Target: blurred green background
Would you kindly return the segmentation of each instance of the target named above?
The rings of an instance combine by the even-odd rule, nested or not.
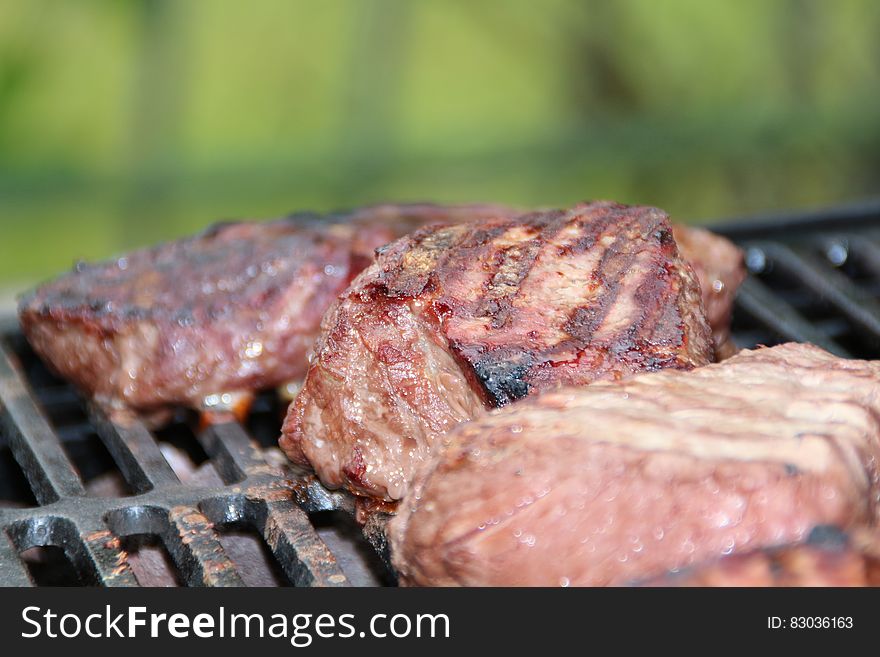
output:
[[[252,0],[2,0],[0,10],[0,297],[69,267],[76,258],[100,258],[128,248],[189,233],[219,218],[275,216],[298,208],[330,209],[384,200],[494,201],[528,205],[562,205],[592,197],[662,206],[680,220],[708,220],[766,210],[816,206],[873,195],[880,191],[880,3],[873,0],[668,0],[586,1],[570,0]]]

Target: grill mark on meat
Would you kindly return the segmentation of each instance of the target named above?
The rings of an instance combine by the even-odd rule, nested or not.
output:
[[[540,249],[541,244],[539,240],[535,239],[523,245],[513,245],[500,250],[495,259],[498,272],[494,274],[487,286],[485,293],[485,299],[476,310],[475,315],[490,318],[490,326],[494,329],[499,329],[506,326],[513,310],[513,301],[519,295],[523,281],[530,271]]]
[[[647,268],[640,281],[625,281],[630,284],[626,286],[620,277],[630,270],[638,260],[640,253],[624,253],[625,256],[618,265],[618,277],[615,282],[617,287],[612,301],[616,301],[620,295],[620,289],[634,289],[635,315],[625,315],[622,334],[615,335],[612,329],[604,325],[615,306],[610,302],[598,328],[599,338],[610,344],[614,344],[624,338],[632,338],[643,327],[650,316],[649,312],[652,306],[659,311],[666,309],[673,310],[666,302],[671,294],[676,292],[675,281],[671,280],[669,263],[657,263]],[[669,230],[661,229],[654,234],[667,253],[676,254],[674,243],[671,250],[658,233],[669,235]],[[660,327],[661,329],[670,328],[680,329],[679,321],[673,321],[671,327]],[[643,290],[644,286],[648,288],[647,295]],[[611,247],[608,252],[615,251]],[[656,323],[652,328],[657,328]]]
[[[534,264],[545,245],[552,245],[553,241],[566,225],[563,213],[556,213],[552,221],[540,219],[539,224],[548,227],[545,234],[538,235],[523,244],[515,244],[501,248],[494,260],[498,270],[484,288],[484,301],[478,303],[474,316],[489,319],[488,327],[495,330],[507,328],[516,310],[515,305],[517,299],[524,293],[529,275],[534,271]],[[462,359],[461,355],[468,351],[468,347],[460,341],[453,341],[449,344],[465,368],[472,369],[476,379],[481,384],[485,397],[492,406],[502,406],[527,396],[531,390],[527,379],[529,371],[537,362],[533,354],[517,349],[499,347],[481,355]],[[531,226],[515,226],[510,232],[535,233],[536,229]]]
[[[677,291],[677,282],[668,263],[646,268],[640,277],[634,276],[632,281],[624,278],[644,251],[629,251],[623,248],[632,237],[626,233],[619,233],[603,252],[593,278],[600,280],[599,293],[593,297],[591,305],[574,307],[563,327],[571,337],[556,344],[556,351],[572,350],[575,357],[566,360],[552,359],[553,365],[576,363],[590,350],[598,346],[610,349],[620,354],[636,350],[652,341],[656,344],[685,344],[686,338],[681,321],[675,315],[677,308],[668,301]],[[612,208],[596,223],[592,233],[580,242],[581,246],[587,244],[595,246],[597,237],[614,220],[619,220],[621,209]],[[669,229],[660,227],[653,235],[671,257],[675,256],[675,246]],[[644,359],[645,366],[650,370],[676,366],[673,359]],[[635,338],[644,326],[650,326],[655,332],[649,333],[650,339],[639,342]],[[615,323],[621,328],[617,331],[607,324],[608,317],[621,310],[625,311],[617,317]],[[620,292],[634,288],[633,298],[635,302],[628,306],[629,297],[622,299]],[[573,252],[578,249],[566,248],[565,252]],[[595,343],[590,347],[583,347],[590,342]]]
[[[854,479],[858,481],[864,486],[865,490],[870,490],[876,482],[871,475],[870,467],[869,463],[857,458],[853,451],[844,449],[840,442],[831,435],[827,433],[821,433],[816,435],[827,443],[829,451],[837,455],[837,459],[849,469]],[[865,502],[872,516],[876,517],[876,512],[877,494],[872,497],[866,496]],[[857,450],[857,446],[852,446]]]
[[[104,405],[138,412],[150,420],[178,404],[202,409],[207,396],[225,393],[240,395],[301,379],[308,366],[307,359],[324,313],[335,298],[373,258],[374,249],[427,224],[465,222],[478,218],[511,217],[519,211],[491,206],[385,205],[360,209],[337,215],[299,214],[268,222],[219,223],[193,237],[132,252],[120,258],[96,264],[79,263],[74,271],[23,296],[18,307],[22,328],[39,355],[55,370]],[[423,233],[438,255],[442,254],[442,231]],[[412,280],[413,292],[418,291],[419,280]]]
[[[377,288],[380,293],[390,298],[413,298],[424,291],[434,270],[438,268],[448,250],[466,228],[460,225],[441,227],[416,231],[412,236],[413,247],[404,253],[399,261],[383,269],[377,278]],[[389,255],[389,251],[384,251],[379,255]]]
[[[578,307],[570,314],[581,313],[575,322],[568,322],[562,327],[571,337],[529,352],[518,349],[512,355],[505,347],[469,349],[462,341],[452,340],[451,344],[474,370],[494,405],[502,405],[526,396],[531,388],[528,379],[528,369],[562,347],[575,349],[579,355],[586,349],[583,345],[593,340],[619,353],[638,348],[632,337],[651,317],[648,311],[652,305],[659,310],[663,308],[668,296],[669,271],[662,267],[663,277],[655,276],[658,272],[649,268],[641,274],[642,283],[621,279],[643,251],[629,251],[623,247],[633,238],[629,231],[619,231],[603,251],[593,275],[598,274],[602,284],[598,295],[593,296],[591,305]],[[581,218],[558,213],[551,218],[539,221],[543,232],[525,245],[535,252],[528,260],[519,260],[520,268],[515,274],[515,282],[509,279],[505,290],[507,298],[514,299],[521,295],[528,282],[528,276],[540,250],[548,248],[560,231],[573,225],[585,226]],[[586,224],[586,235],[580,237],[576,245],[562,247],[562,251],[570,254],[584,252],[586,244],[596,246],[597,239],[616,221],[620,221],[624,208],[609,207],[600,209],[598,217]],[[649,304],[633,304],[634,315],[626,313],[617,318],[621,331],[604,326],[603,322],[616,308],[621,289],[649,285],[654,296]],[[498,304],[492,292],[492,278],[487,285],[490,299],[473,314],[490,319],[488,326],[493,329],[509,327],[512,304]],[[669,229],[660,229],[653,234],[668,252],[671,238]],[[676,319],[666,340],[674,336],[681,338],[681,323]],[[648,211],[636,209],[634,213],[639,221],[650,220]],[[496,244],[483,244],[484,251],[491,254]],[[502,247],[501,254],[510,253],[510,247]],[[657,369],[669,361],[665,360],[656,363]],[[639,292],[637,288],[635,301],[639,301]],[[481,253],[476,258],[484,259]]]
[[[444,330],[443,322],[451,318],[460,320],[470,315],[498,337],[499,346],[492,347],[479,341],[449,339],[450,348],[465,368],[473,372],[473,378],[482,388],[481,392],[492,405],[504,405],[528,395],[531,388],[528,379],[529,370],[553,349],[553,344],[525,351],[519,343],[512,346],[505,345],[505,329],[516,333],[516,328],[511,326],[518,299],[537,290],[530,288],[537,258],[553,250],[555,238],[564,230],[576,225],[590,233],[575,246],[554,247],[571,254],[585,251],[584,244],[595,244],[597,236],[613,223],[614,215],[609,211],[595,221],[584,222],[561,211],[551,213],[530,215],[524,220],[529,223],[504,224],[490,229],[475,230],[456,245],[443,240],[448,252],[454,248],[465,252],[454,258],[445,254],[435,261],[437,271],[449,270],[449,279],[443,289],[455,289],[455,294],[441,292],[434,304],[440,310],[436,315],[439,330]],[[459,284],[460,263],[487,262],[498,270],[480,286],[470,285],[462,290]],[[612,245],[602,253],[604,258],[629,237],[622,234],[616,236]],[[607,278],[619,275],[620,267]],[[590,336],[578,336],[583,342]],[[439,274],[432,272],[434,279]]]
[[[676,292],[676,282],[672,277],[668,266],[659,266],[656,277],[646,276],[636,290],[634,298],[638,307],[642,309],[640,316],[634,321],[630,332],[636,334],[646,325],[651,327],[651,339],[656,342],[670,344],[678,344],[683,338],[683,332],[681,322],[672,317],[664,318],[665,313],[671,314],[673,306],[664,303],[667,297]]]
[[[633,347],[632,338],[640,327],[645,324],[647,306],[639,304],[635,317],[624,315],[621,321],[624,329],[617,333],[605,326],[608,316],[615,311],[621,290],[633,286],[639,286],[651,281],[653,272],[645,272],[642,283],[620,279],[632,266],[639,255],[639,251],[628,251],[623,248],[632,236],[623,232],[616,235],[614,240],[604,251],[593,275],[600,280],[600,292],[589,306],[575,308],[569,315],[569,319],[564,326],[565,331],[571,336],[571,340],[563,340],[558,346],[575,349],[580,356],[584,350],[581,344],[593,340],[600,344],[609,345],[619,351],[625,351],[625,346]],[[597,236],[601,234],[612,218],[619,218],[619,211],[609,211],[590,236],[583,242],[595,245]],[[667,281],[656,279],[655,295],[649,302],[661,308],[666,300],[666,294],[656,296],[656,292],[665,292],[662,285]]]
[[[408,392],[433,388],[434,372],[417,363],[402,377],[395,373],[390,394],[373,402],[377,417],[368,431],[350,418],[335,418],[319,424],[302,420],[313,416],[300,408],[292,409],[285,427],[285,444],[308,441],[310,449],[290,450],[291,457],[314,467],[325,482],[338,482],[349,439],[373,444],[363,454],[383,454],[369,477],[373,488],[366,491],[361,482],[346,482],[355,492],[393,500],[385,480],[403,471],[405,481],[434,448],[434,442],[454,425],[438,422],[461,417],[476,397],[487,407],[501,406],[561,384],[584,385],[600,379],[620,379],[637,372],[668,368],[687,369],[709,363],[712,346],[694,273],[677,252],[667,215],[653,208],[634,208],[601,202],[570,210],[530,214],[516,219],[494,218],[463,225],[436,225],[419,230],[382,250],[374,264],[359,276],[324,320],[325,338],[318,341],[314,365],[294,406],[314,404],[313,398],[362,399],[364,372],[380,381],[393,372],[397,352],[408,353],[414,363],[431,351],[458,366],[455,376],[471,387],[420,407]],[[337,330],[354,325],[371,338],[360,344],[334,339]],[[405,341],[395,327],[402,317],[417,328]],[[409,433],[420,435],[418,453],[410,460]],[[325,367],[343,375],[333,379],[315,374]],[[420,428],[400,429],[410,419]],[[377,348],[381,335],[388,335],[385,346]],[[324,455],[316,445],[329,446]]]
[[[613,244],[603,252],[599,266],[594,273],[594,277],[600,279],[602,292],[591,306],[575,308],[564,328],[575,340],[582,342],[590,341],[601,327],[608,316],[619,296],[622,286],[619,276],[631,266],[636,258],[636,253],[623,252],[619,248],[624,239],[628,239],[628,235],[621,234],[616,236]],[[624,261],[612,270],[610,276],[605,273],[611,268],[609,260],[621,260],[621,255]]]
[[[600,295],[593,298],[586,312],[590,319],[581,326],[568,324],[562,327],[567,333],[571,328],[568,338],[555,342],[552,338],[539,348],[531,349],[529,354],[531,362],[542,362],[561,349],[583,348],[583,344],[595,338],[601,343],[625,352],[627,344],[621,345],[614,340],[620,334],[610,330],[602,332],[602,321],[614,307],[623,283],[618,279],[638,255],[620,249],[632,237],[628,232],[620,231],[605,250],[595,271],[600,272],[605,284]],[[491,345],[484,344],[478,339],[471,349],[462,346],[461,355],[470,362],[486,362],[486,351],[492,351]],[[607,219],[614,214],[606,210],[597,222],[598,226],[589,225],[595,234],[600,234],[604,227],[611,222]],[[453,309],[453,315],[456,315],[456,303],[445,294],[445,305]],[[492,337],[500,346],[504,344],[506,336],[503,331]],[[510,324],[509,319],[489,325],[508,328]],[[517,371],[523,366],[524,362],[517,362],[507,369]],[[495,367],[504,358],[496,357],[487,360]],[[624,315],[620,320],[626,329],[631,327]],[[465,344],[463,340],[452,339],[454,347]],[[542,236],[542,248],[552,241]],[[565,217],[565,224],[572,223],[572,217]],[[657,272],[647,271],[644,276],[649,277]],[[596,337],[594,326],[599,328],[600,335]],[[513,340],[519,336],[514,327]],[[641,221],[645,212],[636,218]],[[675,322],[675,329],[679,329],[679,322]],[[518,291],[522,295],[522,285]],[[528,277],[521,277],[527,282]],[[487,250],[493,247],[489,244]],[[580,218],[575,216],[574,221]],[[583,311],[580,320],[584,317]]]
[[[455,585],[553,585],[562,577],[575,585],[622,584],[737,552],[803,540],[814,525],[832,523],[844,528],[878,521],[877,463],[880,458],[880,362],[842,360],[810,345],[791,344],[740,353],[724,363],[685,372],[666,371],[616,384],[604,382],[546,393],[459,426],[446,438],[447,448],[418,474],[389,529],[393,561],[404,583]],[[503,522],[507,512],[542,491],[553,490],[554,505],[533,505],[512,524]],[[503,530],[479,529],[490,518],[501,519]],[[520,546],[519,534],[535,537],[527,550]],[[637,550],[629,550],[630,535],[641,541]]]
[[[596,441],[642,452],[685,453],[695,458],[710,461],[723,459],[782,465],[789,470],[798,473],[821,473],[832,459],[831,454],[836,454],[838,462],[846,464],[854,478],[868,487],[877,481],[871,459],[858,459],[853,456],[862,445],[849,443],[847,435],[832,436],[827,433],[802,431],[792,438],[782,438],[771,430],[763,432],[759,428],[751,433],[748,440],[739,433],[725,433],[723,428],[718,428],[713,436],[695,436],[687,434],[685,423],[680,426],[679,434],[673,438],[668,435],[658,435],[650,431],[652,420],[644,418],[644,409],[649,406],[658,417],[669,413],[669,408],[630,388],[625,388],[623,393],[632,405],[632,414],[624,408],[601,408],[604,417],[632,427],[634,431],[601,438]],[[537,424],[552,425],[556,412],[549,410],[532,411],[530,419]],[[777,423],[787,420],[785,412],[768,409],[766,413]],[[880,424],[872,428],[874,434],[880,435]],[[844,451],[843,444],[851,445],[852,450]],[[863,407],[853,404],[853,408],[862,411]],[[817,449],[822,444],[826,450]],[[810,425],[804,421],[804,429]],[[644,427],[644,431],[638,431],[638,427]]]
[[[608,273],[610,258],[617,253],[626,254],[621,250],[616,248],[630,236],[622,232],[615,235],[611,247],[600,250],[597,245],[600,236],[610,228],[614,215],[609,210],[601,211],[592,222],[575,221],[575,239],[573,243],[564,244],[556,249],[555,258],[549,248],[543,255],[549,264],[558,262],[558,258],[566,256],[583,255],[589,251],[593,254],[590,260],[598,259],[597,263],[589,269],[590,285],[589,294],[582,299],[593,301],[590,306],[576,306],[569,316],[591,309],[588,314],[596,316],[599,321],[595,322],[596,328],[613,301],[618,289],[616,278],[620,271]],[[592,338],[592,330],[580,330],[579,324],[568,322],[563,325],[564,331],[574,338],[586,341]],[[595,297],[600,285],[605,292],[604,296]],[[608,278],[614,290],[612,294],[608,295]],[[640,208],[633,208],[633,212],[640,212]],[[541,286],[542,282],[537,280],[536,285]],[[559,220],[565,219],[561,214]]]

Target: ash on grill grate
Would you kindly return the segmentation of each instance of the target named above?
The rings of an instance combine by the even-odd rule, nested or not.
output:
[[[152,434],[140,422],[114,423],[97,409],[87,409],[71,387],[51,374],[28,347],[13,319],[0,326],[0,585],[76,583],[112,586],[146,584],[222,585],[293,584],[301,587],[393,584],[394,578],[354,524],[351,499],[291,470],[275,446],[283,411],[274,395],[259,395],[245,426],[229,422],[194,434],[192,419],[183,413],[170,428]],[[792,215],[712,227],[744,247],[751,275],[741,288],[734,315],[733,338],[740,347],[791,341],[812,342],[840,355],[867,358],[880,358],[880,201],[807,215]],[[375,548],[381,552],[381,533],[368,526]]]

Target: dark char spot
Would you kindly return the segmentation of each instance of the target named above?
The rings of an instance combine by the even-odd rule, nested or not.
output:
[[[523,380],[529,369],[531,363],[528,357],[519,362],[508,360],[501,360],[488,356],[474,363],[474,372],[488,394],[490,402],[496,406],[502,406],[527,396],[529,392],[529,384]]]
[[[848,546],[849,542],[848,536],[844,531],[837,527],[832,525],[817,525],[812,529],[807,538],[806,543],[809,545],[840,551],[844,549]]]
[[[668,246],[674,243],[674,238],[671,231],[666,228],[661,228],[654,233],[655,237],[659,242],[663,246]]]

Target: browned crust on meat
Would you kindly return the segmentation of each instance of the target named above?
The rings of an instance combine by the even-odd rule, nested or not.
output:
[[[569,210],[534,213],[513,219],[503,217],[456,225],[436,225],[416,231],[381,250],[375,263],[358,277],[326,316],[308,377],[284,424],[281,446],[293,460],[314,467],[325,484],[391,500],[403,494],[416,466],[431,452],[438,437],[485,406],[500,406],[535,392],[567,384],[583,385],[597,380],[617,380],[636,372],[693,368],[710,362],[711,336],[701,308],[699,286],[689,265],[679,256],[667,216],[659,209],[598,202]],[[362,473],[355,462],[364,457],[370,471]]]
[[[111,261],[78,265],[74,271],[34,290],[20,301],[19,311],[22,328],[37,352],[58,372],[104,404],[150,414],[171,405],[200,406],[213,395],[248,393],[302,378],[325,309],[372,259],[374,249],[419,226],[435,221],[455,221],[496,214],[494,206],[439,206],[415,204],[374,206],[330,217],[305,212],[269,222],[242,222],[219,224],[194,237],[135,251]]]
[[[103,403],[148,412],[172,403],[198,407],[208,395],[241,392],[268,387],[304,375],[306,354],[314,338],[326,301],[350,282],[359,254],[350,250],[351,228],[335,228],[325,232],[288,219],[265,224],[228,224],[215,227],[196,237],[136,252],[110,262],[78,266],[74,272],[44,286],[21,301],[19,313],[22,327],[33,347],[57,372]]]
[[[357,292],[360,302],[385,304],[417,299],[427,308],[424,316],[447,341],[450,349],[474,375],[491,405],[501,405],[525,396],[531,388],[540,389],[564,383],[582,383],[601,378],[618,378],[634,371],[695,367],[709,361],[704,338],[708,330],[700,308],[699,288],[690,267],[679,255],[666,214],[656,209],[600,202],[565,211],[535,213],[518,218],[424,229],[390,246],[382,255],[379,275],[364,282]]]

